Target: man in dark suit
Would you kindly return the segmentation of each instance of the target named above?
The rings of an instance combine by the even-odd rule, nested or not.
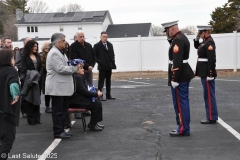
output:
[[[102,91],[102,89],[104,85],[104,81],[106,78],[106,99],[112,100],[116,99],[115,98],[111,96],[111,81],[112,69],[116,69],[115,58],[115,56],[113,46],[108,40],[107,42],[108,37],[107,32],[101,32],[101,34],[100,41],[94,45],[94,52],[96,56],[96,61],[98,64],[99,75],[98,86],[98,90]],[[101,97],[100,100],[103,100],[103,97]]]

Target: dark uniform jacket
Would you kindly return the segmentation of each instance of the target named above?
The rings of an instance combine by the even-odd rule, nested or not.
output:
[[[109,70],[116,69],[115,59],[115,55],[114,51],[113,46],[110,42],[106,41],[107,45],[108,50],[103,44],[102,41],[100,41],[94,45],[94,52],[96,56],[96,61],[98,64],[98,70]]]
[[[168,75],[168,83],[170,86],[171,82],[171,81],[178,82],[178,83],[190,81],[194,76],[194,74],[189,64],[187,63],[183,63],[183,60],[188,60],[189,56],[190,44],[187,38],[183,33],[179,32],[173,36],[173,39],[169,48],[169,60],[173,62],[173,64],[170,64],[169,62]]]
[[[204,39],[205,40],[201,43],[198,42],[200,41],[195,41],[194,39],[194,45],[197,50],[198,48],[198,58],[204,58],[208,60],[207,62],[198,61],[197,64],[196,68],[196,72],[195,75],[203,78],[206,77],[217,77],[217,73],[215,68],[216,66],[216,55],[215,51],[216,47],[215,48],[215,43],[212,38],[211,36]]]
[[[84,105],[82,106],[90,105],[92,100],[91,101],[91,97],[96,97],[98,96],[97,92],[90,92],[88,89],[88,83],[85,79],[84,76],[79,75],[75,73],[74,75],[75,79],[76,91],[70,98],[69,101],[70,106],[71,104]]]
[[[75,42],[71,44],[70,49],[70,59],[80,59],[85,60],[84,66],[84,70],[88,70],[89,65],[90,66],[94,67],[95,63],[95,57],[92,46],[90,43],[84,41],[84,46],[77,41],[75,41]]]

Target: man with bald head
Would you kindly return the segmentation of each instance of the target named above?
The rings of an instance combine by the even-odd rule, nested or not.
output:
[[[23,54],[24,46],[22,49],[21,47],[19,50],[19,51],[16,52],[15,61],[16,62],[15,65],[16,65],[18,69],[18,73],[21,81],[21,87],[22,89],[24,82],[23,83],[24,76],[23,78],[24,74],[22,73],[21,62],[21,58]],[[27,118],[27,114],[26,114],[27,112],[26,105],[24,100],[22,100],[21,103],[21,109],[22,117]],[[26,43],[30,40],[33,40],[29,37],[26,37],[24,41],[23,42],[23,43],[25,47]]]
[[[92,46],[91,44],[85,41],[85,35],[83,31],[80,30],[76,32],[76,38],[75,42],[72,43],[70,47],[70,59],[81,59],[85,61],[84,64],[84,75],[86,79],[86,80],[90,85],[93,84],[93,77],[92,70],[95,64],[95,57]],[[75,118],[80,118],[80,114],[76,113],[75,114]],[[90,111],[87,111],[85,114],[89,115],[90,113]]]
[[[80,30],[76,32],[76,41],[71,44],[70,49],[70,58],[73,59],[80,59],[85,60],[84,67],[85,77],[89,84],[92,84],[92,78],[93,80],[92,74],[92,70],[95,64],[95,57],[92,46],[91,44],[85,41],[85,36],[83,31]]]

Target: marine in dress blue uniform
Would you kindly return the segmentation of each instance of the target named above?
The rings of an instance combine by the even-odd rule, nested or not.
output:
[[[168,38],[170,44],[169,51],[169,56],[168,79],[168,85],[171,86],[172,98],[175,112],[176,116],[176,121],[178,126],[177,130],[170,131],[170,136],[190,136],[190,116],[189,93],[189,85],[191,80],[194,76],[193,71],[188,63],[189,54],[190,48],[190,44],[187,38],[178,28],[178,21],[172,21],[174,22],[163,23],[162,25],[164,28]]]
[[[217,77],[217,73],[215,68],[216,66],[216,54],[215,50],[216,48],[215,43],[213,39],[210,34],[211,30],[211,26],[197,26],[198,30],[198,34],[196,38],[194,40],[194,46],[197,50],[198,56],[198,58],[195,75],[201,77],[201,80],[203,88],[204,97],[206,113],[206,119],[201,120],[200,123],[203,124],[215,124],[218,119],[218,112],[215,93],[215,78]],[[200,43],[198,42],[201,37],[204,40]]]

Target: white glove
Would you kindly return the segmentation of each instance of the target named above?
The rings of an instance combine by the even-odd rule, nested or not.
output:
[[[171,81],[171,84],[174,89],[180,84],[177,82]]]
[[[214,77],[207,77],[207,81],[211,81],[214,80]]]
[[[199,34],[198,34],[195,39],[195,41],[199,41],[200,37]]]

